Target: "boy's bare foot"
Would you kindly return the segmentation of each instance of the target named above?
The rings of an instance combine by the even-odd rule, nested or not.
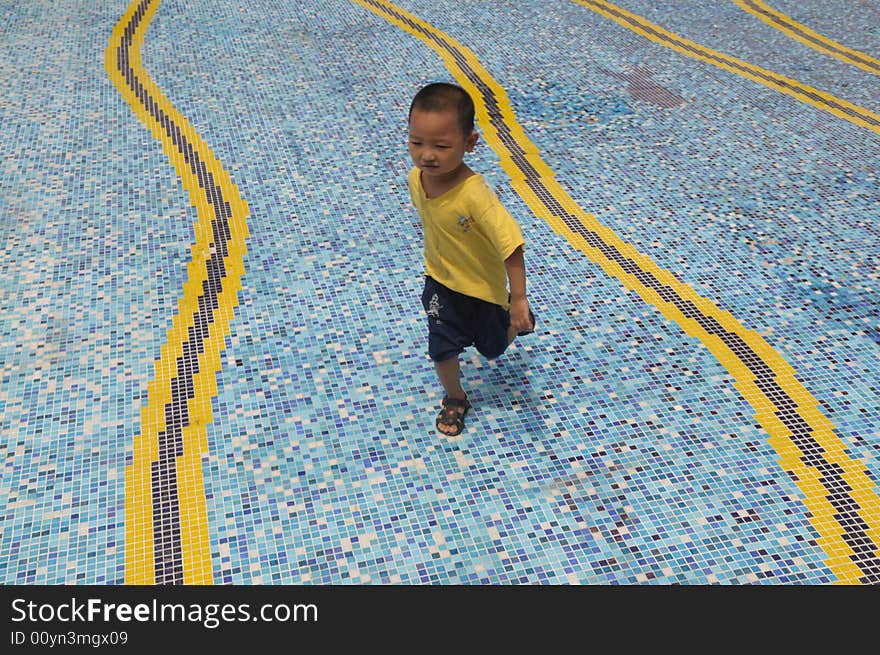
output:
[[[467,398],[461,399],[451,398],[445,395],[442,402],[442,408],[436,419],[436,427],[438,431],[448,436],[457,436],[464,430],[464,419],[471,405]]]

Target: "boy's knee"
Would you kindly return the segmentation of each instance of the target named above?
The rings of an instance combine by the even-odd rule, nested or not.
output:
[[[487,359],[492,360],[497,358],[505,352],[509,344],[510,343],[500,343],[500,342],[490,346],[480,345],[475,345],[477,351]]]
[[[443,350],[436,352],[431,352],[429,349],[429,355],[434,364],[438,365],[442,365],[458,358],[458,357],[463,351],[463,349],[449,349],[447,350]]]

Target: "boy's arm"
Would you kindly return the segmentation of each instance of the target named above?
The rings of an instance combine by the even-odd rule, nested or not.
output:
[[[510,288],[510,309],[511,325],[518,331],[526,331],[532,328],[529,316],[529,305],[526,296],[526,280],[523,247],[519,245],[510,256],[504,261]]]

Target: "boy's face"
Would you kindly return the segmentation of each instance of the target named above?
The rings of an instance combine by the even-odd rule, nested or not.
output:
[[[409,151],[415,166],[421,170],[424,175],[436,178],[442,178],[454,175],[458,171],[466,152],[472,152],[477,140],[477,132],[473,131],[470,135],[465,135],[462,131],[455,111],[425,111],[414,107],[409,120]]]

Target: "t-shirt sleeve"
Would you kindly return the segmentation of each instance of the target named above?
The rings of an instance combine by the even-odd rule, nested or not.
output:
[[[484,184],[477,201],[475,216],[477,224],[493,245],[502,260],[506,260],[517,248],[524,245],[524,239],[519,225],[488,185]]]

